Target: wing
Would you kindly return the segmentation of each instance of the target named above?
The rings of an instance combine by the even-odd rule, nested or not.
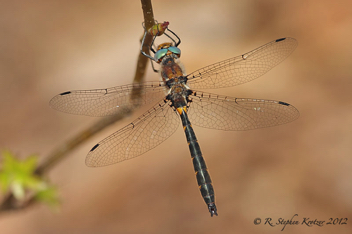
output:
[[[179,117],[172,106],[170,108],[171,102],[165,99],[156,105],[133,122],[101,141],[91,149],[86,158],[86,165],[92,167],[97,167],[104,166],[116,163],[136,157],[150,150],[160,144],[173,134],[179,124]]]
[[[104,116],[113,115],[130,109],[142,104],[152,103],[157,101],[164,97],[165,95],[163,82],[145,82],[141,84],[137,83],[123,86],[119,86],[105,89],[83,90],[68,91],[55,96],[50,102],[50,106],[55,109],[66,113],[91,116]]]
[[[257,78],[264,74],[281,62],[292,53],[297,46],[297,41],[292,38],[281,38],[264,45],[252,51],[242,55],[219,62],[197,70],[187,75],[188,80],[188,84],[190,84],[191,88],[199,89],[218,88],[230,87],[248,82]]]
[[[274,126],[284,124],[293,121],[299,117],[299,113],[297,109],[291,105],[287,103],[279,101],[256,99],[238,98],[223,96],[198,91],[194,91],[188,98],[191,100],[188,113],[191,123],[198,126],[208,128],[233,131],[231,130],[247,130]]]

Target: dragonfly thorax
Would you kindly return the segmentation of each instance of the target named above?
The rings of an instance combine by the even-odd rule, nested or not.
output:
[[[167,95],[167,99],[170,100],[175,108],[183,107],[187,106],[188,100],[189,102],[188,96],[193,92],[184,84],[178,84],[173,86],[172,86],[169,91],[169,94]]]
[[[172,79],[180,77],[185,76],[185,74],[183,66],[176,55],[175,54],[171,54],[166,56],[162,59],[160,73],[162,79],[165,83]]]
[[[182,76],[178,77],[176,77],[171,79],[166,82],[167,87],[169,87],[168,95],[168,99],[172,101],[173,104],[176,108],[186,106],[188,101],[188,97],[192,92],[188,86],[186,85],[187,79],[186,77]]]

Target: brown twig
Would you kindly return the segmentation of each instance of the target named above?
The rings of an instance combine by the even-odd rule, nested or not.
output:
[[[48,172],[52,168],[68,156],[68,153],[105,128],[129,115],[133,110],[121,114],[102,119],[87,129],[79,133],[74,137],[61,145],[50,154],[46,158],[44,162],[36,169],[35,173],[40,176]],[[32,197],[25,202],[20,205],[16,205],[16,200],[12,194],[7,194],[0,205],[0,212],[12,210],[18,210],[26,208],[34,204],[34,198]],[[141,0],[144,18],[144,23],[147,30],[154,25],[154,20],[153,11],[152,7],[151,0]],[[148,62],[148,58],[139,53],[134,79],[134,83],[139,83],[143,81],[146,68]],[[152,35],[147,34],[144,44],[142,48],[145,53],[149,54],[149,47],[152,40]],[[137,93],[132,91],[132,95]]]

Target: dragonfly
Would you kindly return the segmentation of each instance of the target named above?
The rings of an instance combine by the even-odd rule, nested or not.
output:
[[[156,147],[172,135],[181,123],[183,127],[191,156],[198,185],[202,196],[212,217],[218,215],[215,203],[215,194],[211,179],[201,149],[194,131],[193,125],[206,128],[229,131],[249,130],[274,126],[291,122],[299,117],[299,111],[292,105],[282,101],[248,98],[231,97],[199,91],[198,89],[211,89],[235,86],[251,81],[263,75],[281,62],[290,55],[297,46],[297,40],[288,37],[277,39],[259,47],[249,52],[202,68],[186,75],[183,65],[180,61],[181,51],[178,47],[181,42],[180,38],[164,24],[157,24],[153,29],[145,30],[141,48],[141,53],[149,58],[151,62],[159,64],[160,81],[138,83],[101,89],[68,91],[55,96],[50,102],[51,107],[57,110],[72,114],[103,117],[126,112],[143,104],[156,103],[153,107],[129,124],[101,141],[90,150],[86,158],[86,165],[92,167],[99,167],[113,164],[137,157]],[[147,55],[142,49],[145,37],[148,33],[154,37],[149,49],[155,56]],[[155,46],[155,38],[163,34],[173,41],[164,43]]]

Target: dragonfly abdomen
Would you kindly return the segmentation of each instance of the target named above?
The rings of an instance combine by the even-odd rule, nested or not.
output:
[[[215,196],[213,187],[209,172],[208,172],[206,164],[201,152],[197,139],[187,115],[187,106],[177,108],[177,110],[180,115],[190,151],[199,188],[203,198],[208,207],[211,216],[217,215],[217,209],[215,203]]]

